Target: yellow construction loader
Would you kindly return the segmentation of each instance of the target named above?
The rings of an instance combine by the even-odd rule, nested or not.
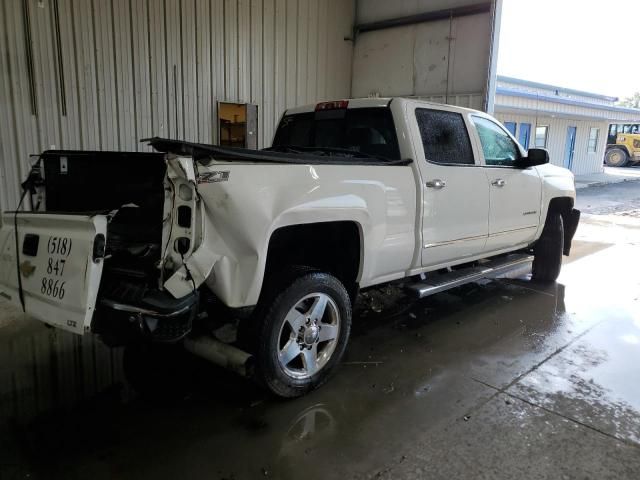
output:
[[[612,124],[609,128],[608,140],[604,158],[605,165],[616,167],[630,166],[634,165],[640,161],[640,124]]]

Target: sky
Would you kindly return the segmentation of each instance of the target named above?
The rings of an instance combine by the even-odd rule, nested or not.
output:
[[[640,0],[503,0],[503,6],[498,57],[498,74],[623,98],[640,90]]]

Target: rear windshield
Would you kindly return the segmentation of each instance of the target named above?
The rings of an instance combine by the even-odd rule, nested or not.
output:
[[[395,128],[390,109],[385,107],[341,109],[286,115],[282,118],[274,139],[273,147],[303,147],[336,148],[350,150],[393,160],[400,160],[400,156]]]

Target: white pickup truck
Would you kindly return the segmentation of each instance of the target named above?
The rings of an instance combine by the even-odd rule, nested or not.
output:
[[[277,395],[288,397],[302,395],[325,381],[343,357],[350,332],[353,302],[361,289],[402,279],[410,294],[421,297],[532,263],[532,281],[554,282],[559,274],[563,254],[568,255],[580,214],[574,208],[575,192],[573,174],[550,164],[546,150],[523,150],[506,129],[489,115],[478,111],[403,98],[335,100],[285,111],[271,147],[260,151],[235,149],[156,138],[147,140],[159,153],[45,151],[23,186],[32,211],[4,212],[0,239],[0,296],[22,307],[26,313],[50,325],[79,334],[94,332],[111,344],[145,341],[181,343],[192,352],[255,378]],[[223,342],[214,332],[230,318],[242,318],[239,339]]]

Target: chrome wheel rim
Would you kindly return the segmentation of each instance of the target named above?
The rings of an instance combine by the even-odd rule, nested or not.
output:
[[[306,379],[310,378],[324,368],[331,358],[336,348],[340,332],[340,314],[336,304],[332,298],[326,294],[317,292],[307,295],[301,299],[292,307],[284,318],[278,336],[278,362],[285,373],[292,377],[300,379]]]

